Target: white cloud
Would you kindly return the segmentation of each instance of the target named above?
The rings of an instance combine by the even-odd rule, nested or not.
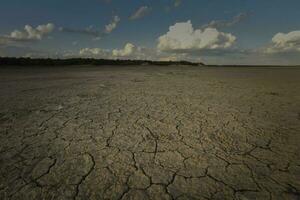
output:
[[[85,48],[80,50],[79,55],[84,57],[103,58],[109,59],[113,58],[124,59],[146,59],[147,56],[151,55],[151,53],[147,52],[147,50],[143,48],[136,46],[135,45],[131,43],[127,43],[124,47],[120,49],[116,49],[110,50],[98,48]]]
[[[21,40],[19,41],[26,40],[40,40],[45,36],[52,32],[53,31],[55,27],[54,24],[50,23],[49,23],[45,25],[40,25],[35,28],[29,25],[26,25],[22,31],[16,30],[12,32],[11,33],[7,38],[14,40]]]
[[[129,17],[130,20],[134,20],[139,19],[147,15],[151,10],[152,9],[147,6],[143,6],[139,8]]]
[[[265,53],[279,53],[296,52],[300,52],[300,31],[291,31],[293,32],[285,33],[278,33],[272,38],[272,42],[271,45],[264,50]]]
[[[111,58],[111,52],[108,50],[103,49],[99,48],[84,48],[79,51],[79,55],[82,57],[100,58]]]
[[[207,28],[203,30],[199,29],[194,29],[190,20],[186,22],[178,23],[174,25],[169,27],[169,31],[165,34],[159,37],[157,46],[159,50],[164,51],[173,51],[184,52],[204,50],[214,50],[227,49],[233,46],[236,40],[235,36],[229,33],[225,33],[221,32],[214,28]]]
[[[120,21],[120,18],[117,16],[113,16],[113,18],[111,22],[105,26],[105,33],[109,34],[110,33],[115,29]]]
[[[131,43],[127,43],[123,48],[117,49],[109,50],[98,48],[85,48],[80,50],[79,55],[80,57],[93,58],[114,59],[123,59],[144,60],[151,60],[172,61],[177,61],[184,60],[193,61],[197,62],[202,60],[197,56],[191,56],[187,54],[183,53],[176,53],[162,52],[155,49],[148,48],[142,47],[137,46]],[[76,53],[71,56],[76,57]]]
[[[114,49],[112,52],[113,56],[120,57],[130,56],[131,55],[137,51],[138,51],[138,50],[135,45],[131,44],[132,43],[127,43],[123,49]]]
[[[161,58],[159,57],[165,56],[165,53],[160,53],[162,52],[157,51],[157,49],[148,48],[137,46],[131,43],[127,43],[123,48],[119,49],[113,49],[111,53],[113,58],[122,59],[129,59],[148,60],[158,60]]]
[[[202,58],[188,55],[189,54],[181,53],[174,53],[162,54],[162,52],[158,58],[158,60],[163,61],[185,61],[198,62],[202,62]]]

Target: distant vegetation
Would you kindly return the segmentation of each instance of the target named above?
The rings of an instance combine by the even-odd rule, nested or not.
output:
[[[78,65],[113,65],[158,65],[162,66],[175,65],[187,65],[194,66],[205,65],[202,63],[196,63],[185,61],[160,61],[138,60],[115,60],[103,59],[81,58],[62,59],[38,58],[22,58],[4,57],[0,57],[0,66],[9,66],[7,65],[14,66],[55,66]]]

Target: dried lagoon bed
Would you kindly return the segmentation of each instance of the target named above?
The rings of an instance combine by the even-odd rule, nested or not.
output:
[[[0,199],[300,199],[300,67],[226,67],[154,66],[71,66],[67,67],[0,67]]]

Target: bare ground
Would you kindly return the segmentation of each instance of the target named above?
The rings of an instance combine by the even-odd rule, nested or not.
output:
[[[140,66],[138,67],[81,67],[25,68],[9,67],[0,69],[0,199],[181,199],[300,199],[300,68],[219,68],[174,66],[170,67]]]

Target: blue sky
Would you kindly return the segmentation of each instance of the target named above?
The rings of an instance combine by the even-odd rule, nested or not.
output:
[[[181,60],[203,61],[212,64],[253,64],[254,60],[259,64],[300,64],[300,54],[300,0],[294,0],[169,0],[61,0],[42,1],[34,0],[1,0],[0,17],[0,56],[62,57],[84,57],[132,59]],[[24,29],[24,25],[29,25],[32,29]],[[173,26],[173,31],[168,30]],[[44,27],[36,28],[40,25]]]

